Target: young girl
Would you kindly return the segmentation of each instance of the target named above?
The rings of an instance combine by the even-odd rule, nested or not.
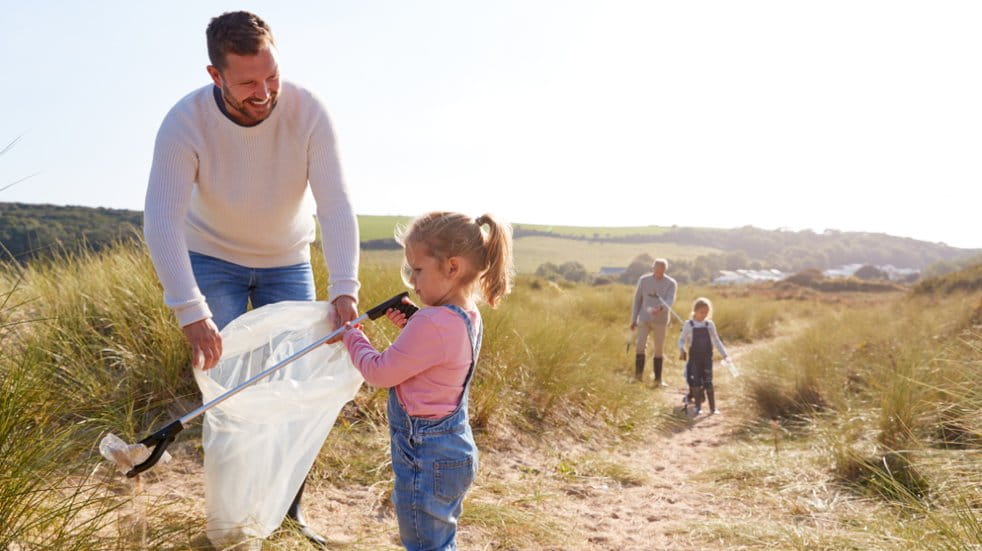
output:
[[[474,219],[457,213],[434,212],[415,219],[399,239],[405,250],[404,277],[424,307],[407,320],[403,314],[391,309],[387,316],[403,331],[382,354],[376,350],[357,326],[344,333],[344,341],[354,363],[369,384],[389,389],[387,408],[395,483],[392,498],[396,510],[402,543],[408,550],[457,549],[455,538],[464,495],[473,481],[477,470],[478,455],[468,418],[468,394],[482,339],[482,323],[476,302],[480,297],[494,308],[510,289],[512,272],[511,229],[487,215]]]
[[[678,343],[681,360],[687,360],[685,372],[690,391],[686,399],[686,406],[693,400],[696,414],[700,414],[704,390],[708,400],[711,414],[721,413],[715,408],[715,399],[712,381],[713,357],[713,344],[726,361],[728,354],[711,319],[712,305],[709,299],[700,297],[694,302],[690,319],[684,323]],[[688,341],[692,341],[687,355],[685,348]]]

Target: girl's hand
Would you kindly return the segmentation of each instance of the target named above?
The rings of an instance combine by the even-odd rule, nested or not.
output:
[[[386,316],[394,325],[400,329],[404,328],[408,321],[408,319],[405,314],[400,311],[393,308],[391,308],[386,311]]]
[[[338,335],[333,338],[328,340],[326,344],[332,344],[337,343],[342,341],[345,334],[350,330],[355,329],[362,330],[362,325],[360,324],[352,325],[350,321],[347,321],[340,325],[339,329],[344,329]]]

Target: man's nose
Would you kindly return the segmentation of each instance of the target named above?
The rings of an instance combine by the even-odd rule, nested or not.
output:
[[[257,87],[254,93],[255,98],[261,101],[265,101],[269,96],[269,92],[270,92],[268,84],[264,81],[261,81]]]

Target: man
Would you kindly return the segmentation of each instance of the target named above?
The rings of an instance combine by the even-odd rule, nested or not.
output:
[[[670,322],[670,309],[676,298],[677,285],[674,279],[666,275],[667,260],[659,258],[653,262],[652,273],[640,277],[637,285],[633,303],[630,328],[633,332],[637,328],[636,353],[636,365],[635,376],[638,381],[642,380],[646,358],[645,353],[648,334],[651,333],[653,337],[653,361],[655,386],[666,386],[662,382],[663,352],[667,328]]]
[[[219,330],[248,309],[283,300],[315,300],[309,247],[315,236],[315,225],[306,195],[312,192],[322,230],[324,256],[330,273],[329,292],[334,327],[355,318],[358,288],[358,228],[340,170],[332,126],[323,105],[309,91],[279,78],[278,55],[270,27],[253,13],[229,12],[211,20],[206,33],[212,83],[185,96],[166,115],[157,137],[145,205],[144,234],[168,306],[172,308],[191,348],[193,367],[208,369],[217,364],[223,350]],[[307,528],[299,505],[303,490],[302,485],[288,514],[311,540],[323,546],[325,540]]]

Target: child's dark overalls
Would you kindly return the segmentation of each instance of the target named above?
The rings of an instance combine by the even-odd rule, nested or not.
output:
[[[690,393],[695,400],[697,411],[701,406],[703,389],[709,399],[710,410],[715,410],[715,404],[712,380],[713,358],[713,347],[708,325],[701,327],[696,327],[690,319],[688,323],[692,329],[692,337],[686,367],[686,378],[690,389]]]
[[[395,387],[389,389],[387,408],[390,429],[392,464],[395,480],[392,500],[396,510],[402,544],[409,550],[457,550],[455,537],[464,495],[475,478],[478,464],[478,453],[468,418],[469,388],[481,344],[483,328],[475,335],[469,316],[459,306],[447,305],[464,320],[472,346],[472,357],[460,402],[453,412],[441,419],[429,419],[410,416],[399,402]]]

